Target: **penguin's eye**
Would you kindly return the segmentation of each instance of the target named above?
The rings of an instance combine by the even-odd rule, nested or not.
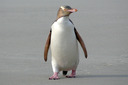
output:
[[[61,8],[63,11],[67,11],[67,9],[62,6]]]

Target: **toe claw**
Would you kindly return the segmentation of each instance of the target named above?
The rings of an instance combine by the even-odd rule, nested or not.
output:
[[[66,78],[75,78],[77,76],[66,76]]]
[[[49,80],[59,80],[61,78],[49,78]]]

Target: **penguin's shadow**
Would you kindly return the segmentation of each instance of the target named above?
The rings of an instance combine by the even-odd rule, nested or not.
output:
[[[75,78],[128,78],[128,75],[122,75],[116,74],[118,75],[114,74],[116,75],[79,75]]]

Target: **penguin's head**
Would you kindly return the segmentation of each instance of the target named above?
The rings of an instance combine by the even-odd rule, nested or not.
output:
[[[71,13],[76,12],[77,12],[77,9],[71,8],[72,7],[65,5],[67,6],[61,6],[58,11],[57,16],[58,18],[66,16],[69,16]]]

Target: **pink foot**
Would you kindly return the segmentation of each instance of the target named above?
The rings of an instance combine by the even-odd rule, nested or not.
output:
[[[54,75],[50,77],[49,80],[56,80],[60,79],[58,76],[58,72],[56,72],[53,74]]]
[[[71,75],[65,77],[70,78],[75,78],[76,76],[75,77],[76,73],[76,70],[72,70],[72,71]]]

